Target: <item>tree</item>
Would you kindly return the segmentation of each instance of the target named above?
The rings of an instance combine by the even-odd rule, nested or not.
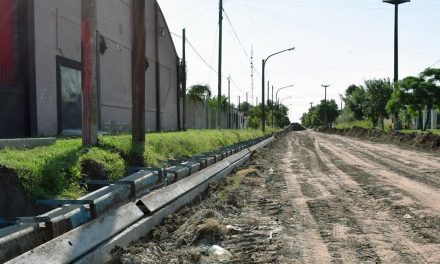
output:
[[[398,98],[393,100],[398,100],[404,105],[408,106],[409,110],[412,111],[417,112],[420,120],[422,116],[422,111],[426,109],[427,111],[427,116],[423,124],[419,125],[419,129],[426,130],[430,116],[430,113],[433,108],[440,106],[440,86],[437,85],[439,81],[436,80],[436,74],[438,78],[438,69],[427,69],[422,73],[418,76],[410,76],[403,79],[399,84],[400,88],[400,92],[395,96]]]
[[[319,105],[317,105],[317,117],[318,117],[321,124],[325,125],[326,115],[327,112],[327,121],[331,128],[331,124],[336,120],[340,113],[338,109],[338,105],[334,99],[331,100],[324,101],[323,99]]]
[[[227,111],[228,103],[228,97],[222,95],[220,99],[221,103],[221,110],[225,111],[226,109]],[[209,99],[208,102],[211,108],[216,109],[218,104],[217,96],[213,96],[215,97]]]
[[[425,130],[427,129],[427,125],[430,118],[431,110],[435,107],[440,107],[440,69],[428,68],[421,73],[420,78],[424,81],[420,83],[423,95],[422,101],[426,106],[427,114],[425,122],[424,129]]]
[[[199,84],[198,85],[194,85],[189,88],[187,94],[187,98],[193,101],[197,102],[203,102],[205,98],[206,97],[210,98],[211,97],[211,93],[209,85],[205,85]]]
[[[319,127],[323,125],[323,123],[320,119],[318,113],[318,106],[312,106],[306,114],[305,112],[301,118],[301,122],[303,125],[304,126],[310,128],[314,128]]]
[[[382,130],[384,130],[384,118],[388,117],[387,107],[386,109],[387,104],[390,99],[393,92],[393,85],[389,79],[374,79],[365,81],[366,92],[367,98],[367,106],[365,110],[364,110],[369,118],[373,121],[373,126],[376,126],[379,120],[381,124]]]
[[[393,99],[401,102],[399,103],[408,107],[410,111],[418,113],[419,119],[420,121],[422,116],[422,112],[424,108],[423,97],[424,96],[421,87],[422,87],[421,83],[424,81],[421,78],[413,76],[408,76],[399,82],[399,91],[396,95],[397,99]],[[418,127],[423,130],[423,125]],[[421,122],[418,123],[421,124]]]
[[[245,116],[247,116],[250,114],[248,113],[252,106],[248,102],[244,102],[242,103],[241,103],[239,107],[239,111],[243,112]]]
[[[343,100],[347,108],[350,109],[354,116],[355,120],[360,120],[364,119],[365,115],[365,110],[367,103],[366,98],[367,100],[366,92],[364,88],[361,86],[351,85],[346,89],[345,96],[344,98],[343,96]]]
[[[258,117],[254,116],[250,117],[247,123],[247,126],[248,128],[257,129],[261,126],[261,121]]]

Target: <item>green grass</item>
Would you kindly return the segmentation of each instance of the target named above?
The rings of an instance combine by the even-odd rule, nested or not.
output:
[[[350,128],[355,127],[353,126],[360,127],[369,129],[373,128],[372,123],[371,121],[366,120],[362,120],[360,121],[356,121],[340,123],[335,126],[335,128],[339,129]]]
[[[146,135],[146,146],[144,154],[144,161],[148,166],[159,167],[163,166],[163,161],[183,157],[189,157],[195,154],[209,151],[243,141],[264,135],[260,130],[189,130],[185,132],[152,133]],[[131,147],[131,135],[117,135],[113,136],[104,136],[100,137],[99,141],[102,148],[115,150],[126,156],[130,155]]]
[[[27,193],[36,198],[77,198],[84,194],[85,190],[80,187],[80,183],[87,177],[84,167],[90,167],[107,178],[114,180],[124,177],[128,166],[122,157],[130,155],[131,147],[131,135],[106,135],[99,137],[99,146],[88,149],[81,148],[81,139],[59,139],[52,145],[25,150],[15,149],[0,149],[0,167],[5,167],[15,171]],[[144,160],[147,166],[162,167],[163,161],[180,157],[189,157],[198,153],[205,152],[253,138],[259,137],[264,134],[259,130],[190,130],[186,132],[154,133],[146,134],[146,148],[144,154]]]
[[[52,197],[56,196],[69,197],[75,192],[80,190],[73,183],[78,181],[81,177],[80,170],[77,166],[78,159],[82,152],[81,140],[77,139],[69,139],[67,140],[57,140],[56,143],[50,146],[38,147],[29,150],[7,149],[0,150],[0,165],[8,168],[14,170],[19,177],[25,190],[33,196],[38,197]]]
[[[440,135],[440,129],[429,129],[425,131],[417,130],[401,130],[398,132],[407,133],[426,133],[430,132],[434,134]]]

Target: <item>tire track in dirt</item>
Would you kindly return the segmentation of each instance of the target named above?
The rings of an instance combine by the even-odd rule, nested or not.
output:
[[[336,263],[378,263],[380,260],[368,238],[363,234],[357,219],[351,217],[353,214],[340,197],[346,194],[337,183],[340,180],[336,177],[329,177],[327,176],[331,171],[332,164],[327,164],[312,150],[313,146],[312,140],[302,137],[300,132],[293,137],[300,137],[299,143],[295,138],[293,148],[299,155],[299,165],[310,160],[310,166],[305,172],[300,170],[294,170],[292,174],[287,174],[286,177],[299,177],[300,181],[309,174],[313,174],[315,178],[319,178],[323,187],[327,189],[331,196],[326,195],[322,195],[313,199],[308,199],[303,206],[308,209],[315,220],[317,224],[316,230],[326,244],[327,249],[331,256],[331,262]],[[351,189],[356,183],[351,182]]]
[[[436,211],[436,213],[440,213],[440,190],[423,183],[411,180],[393,171],[389,168],[375,162],[364,157],[359,156],[354,153],[336,146],[330,141],[319,138],[320,142],[319,144],[329,150],[331,153],[350,165],[355,166],[373,176],[375,176],[376,180],[384,182],[397,188],[411,195],[419,201],[425,207]]]
[[[377,155],[392,158],[398,162],[402,163],[415,168],[429,168],[433,171],[440,171],[440,157],[431,153],[423,152],[416,150],[409,150],[405,148],[399,147],[393,144],[386,144],[369,141],[336,135],[331,135],[308,131],[312,135],[316,136],[317,134],[321,138],[325,138],[341,143],[348,145],[351,147],[361,147],[368,150],[373,151]]]
[[[302,162],[301,158],[306,153],[300,152],[297,148],[294,152],[292,145],[297,145],[300,139],[296,138],[294,142],[290,142],[290,136],[283,139],[287,148],[285,152],[285,158],[281,160],[281,166],[283,173],[289,192],[285,199],[291,200],[296,214],[293,215],[294,225],[292,226],[293,230],[291,234],[292,238],[290,244],[290,248],[296,251],[297,258],[296,263],[330,263],[332,258],[323,240],[320,236],[317,223],[311,214],[307,205],[308,199],[304,193],[314,196],[316,195],[315,188],[313,194],[311,194],[303,189],[306,184],[305,182],[299,183],[299,177],[301,172],[306,174],[305,177],[309,178],[314,178],[310,170],[311,163],[307,162]]]
[[[346,154],[345,150],[333,146],[331,151],[322,147],[319,136],[313,135],[311,137],[314,142],[316,153],[325,160],[326,163],[335,164],[330,166],[334,172],[341,176],[341,182],[354,181],[358,182],[359,187],[346,191],[355,200],[347,204],[356,204],[364,213],[353,208],[352,212],[359,214],[355,219],[362,219],[363,229],[368,231],[370,239],[373,241],[382,260],[389,263],[436,263],[440,261],[437,253],[439,246],[438,242],[435,238],[438,233],[437,228],[432,228],[437,226],[437,218],[427,217],[422,218],[414,217],[414,219],[405,221],[399,221],[406,212],[408,212],[407,208],[396,204],[400,199],[409,199],[404,196],[398,197],[399,190],[388,186],[372,175],[369,174],[359,168],[360,164],[350,165],[338,158],[342,153]],[[416,242],[412,240],[413,236],[423,237]]]
[[[346,143],[342,137],[335,138],[308,131],[300,132],[290,132],[266,148],[254,154],[242,169],[228,178],[225,182],[212,186],[204,198],[172,215],[148,237],[124,249],[115,250],[115,263],[199,263],[203,264],[214,263],[208,258],[207,249],[215,243],[231,252],[233,258],[225,263],[424,263],[440,263],[440,220],[438,212],[427,206],[404,187],[390,184],[382,173],[391,173],[393,178],[399,177],[409,180],[412,173],[410,160],[388,157],[387,151],[376,156],[375,144],[362,143],[352,140]],[[427,165],[428,174],[432,184],[419,178],[413,183],[435,190],[436,165],[426,162],[421,165]],[[414,152],[415,160],[423,159],[424,155]],[[410,214],[412,218],[404,219],[404,214]],[[212,226],[206,231],[208,223]],[[399,169],[399,163],[405,164]]]
[[[430,166],[432,162],[428,162],[428,165],[424,164],[416,163],[409,158],[417,159],[413,152],[411,157],[405,156],[405,159],[402,159],[402,155],[399,153],[381,150],[382,151],[371,150],[375,148],[365,147],[366,143],[358,144],[353,144],[352,140],[348,141],[338,136],[328,135],[319,135],[323,138],[334,143],[337,147],[349,150],[358,156],[364,157],[369,160],[373,161],[377,164],[379,164],[408,178],[414,180],[424,183],[437,188],[440,188],[440,159],[439,162],[438,166]],[[428,155],[425,159],[436,159],[435,156]],[[420,152],[419,154],[426,156],[428,154]],[[382,145],[384,147],[388,147],[391,145]]]

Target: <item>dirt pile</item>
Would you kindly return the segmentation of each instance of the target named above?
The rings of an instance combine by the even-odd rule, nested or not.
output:
[[[396,144],[400,146],[409,146],[428,151],[440,151],[440,135],[436,135],[432,133],[410,133],[410,134],[393,131],[385,132],[381,130],[377,129],[367,129],[359,127],[355,127],[351,128],[339,129],[333,128],[319,129],[316,131],[331,134],[335,134],[339,135],[371,140],[376,142],[387,143],[392,143]]]
[[[292,123],[290,126],[290,131],[302,131],[306,129],[300,124],[298,123]]]

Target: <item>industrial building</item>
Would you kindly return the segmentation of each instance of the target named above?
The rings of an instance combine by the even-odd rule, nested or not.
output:
[[[79,133],[81,129],[81,112],[82,106],[81,83],[81,0],[0,0],[0,29],[2,33],[0,40],[0,137],[50,136]],[[99,125],[100,131],[129,131],[131,127],[131,112],[132,108],[131,95],[132,13],[130,0],[97,0],[97,31],[95,36],[97,43],[97,74]],[[146,49],[146,73],[145,98],[146,102],[145,115],[147,131],[170,130],[177,130],[179,126],[181,101],[178,97],[177,67],[179,59],[164,17],[159,6],[155,0],[146,0],[145,20],[147,36]]]

